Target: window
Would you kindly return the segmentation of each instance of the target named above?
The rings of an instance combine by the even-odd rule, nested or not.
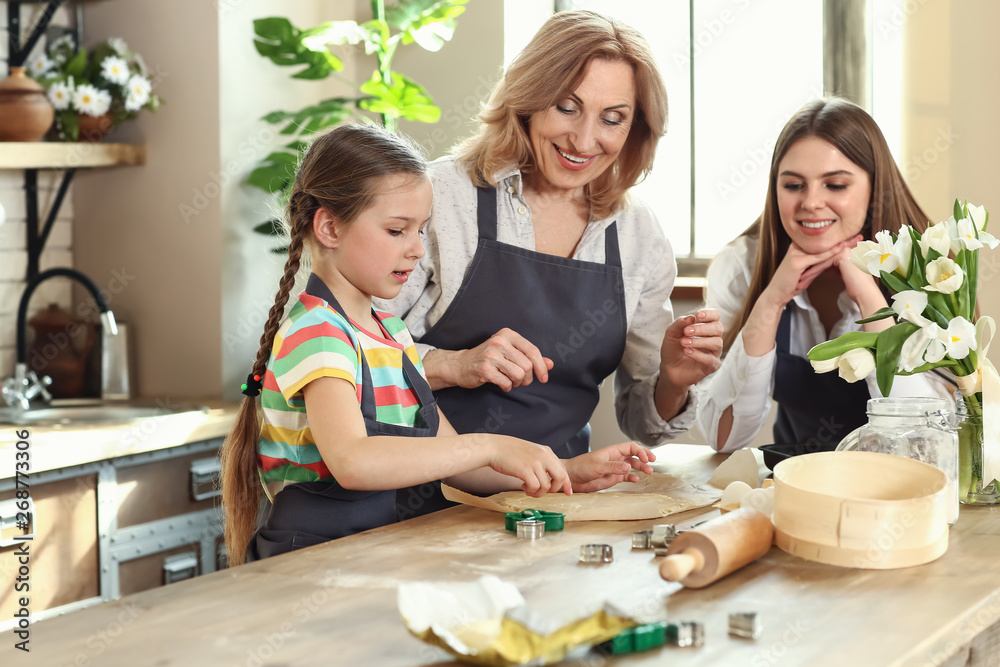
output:
[[[777,135],[789,117],[805,103],[823,94],[823,0],[664,0],[654,3],[642,0],[574,0],[574,9],[590,9],[616,18],[640,30],[651,46],[666,83],[669,102],[669,130],[660,144],[654,169],[649,178],[638,186],[635,193],[654,209],[678,258],[710,258],[751,223],[763,209],[771,155]],[[508,62],[531,37],[548,15],[519,15],[519,29],[505,37]]]

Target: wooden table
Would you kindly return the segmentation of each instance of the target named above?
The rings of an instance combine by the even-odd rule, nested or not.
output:
[[[1000,508],[963,507],[946,555],[931,564],[900,570],[879,571],[838,568],[796,559],[775,547],[763,558],[706,589],[690,590],[662,581],[651,551],[631,551],[631,534],[661,521],[574,523],[533,543],[504,532],[500,515],[468,507],[460,507],[302,551],[175,584],[32,625],[30,664],[53,666],[74,665],[342,665],[379,667],[452,664],[450,656],[409,636],[397,613],[396,588],[400,582],[422,580],[469,581],[489,573],[516,584],[530,605],[554,616],[610,598],[627,611],[659,614],[674,620],[703,621],[707,640],[702,648],[670,648],[607,660],[592,651],[564,664],[789,666],[1000,665]],[[693,445],[670,445],[659,448],[659,469],[703,483],[723,457]],[[727,636],[727,614],[736,611],[758,611],[765,631],[757,642]],[[613,564],[596,567],[576,564],[580,543],[611,543],[615,557]],[[0,650],[4,665],[17,664],[6,656],[30,657],[11,649],[15,639],[5,632]],[[678,524],[703,512],[696,510],[672,518]]]

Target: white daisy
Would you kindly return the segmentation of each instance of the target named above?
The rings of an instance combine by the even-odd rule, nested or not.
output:
[[[94,117],[98,117],[107,113],[111,103],[111,96],[107,91],[101,90],[89,84],[83,84],[76,88],[73,97],[73,105],[80,112]]]
[[[124,56],[127,54],[128,48],[126,43],[121,37],[112,37],[107,40],[108,45],[120,56]]]
[[[101,73],[104,78],[110,82],[123,86],[128,83],[130,74],[126,61],[120,57],[112,56],[108,56],[101,62]]]
[[[48,58],[45,54],[41,54],[32,59],[28,67],[30,73],[33,78],[36,78],[44,74],[52,68],[54,64],[52,60]]]
[[[53,106],[57,110],[63,110],[67,109],[72,101],[74,91],[71,84],[63,82],[58,82],[49,87],[48,93],[48,97]]]
[[[128,93],[125,103],[127,111],[137,111],[145,105],[149,101],[152,86],[149,80],[139,75],[133,75],[129,80],[127,86]]]

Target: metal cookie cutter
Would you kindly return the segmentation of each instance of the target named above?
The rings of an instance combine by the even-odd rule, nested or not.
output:
[[[704,643],[704,627],[701,623],[691,622],[681,622],[675,623],[661,622],[642,625],[628,629],[598,647],[607,654],[615,655],[644,652],[667,644],[679,647],[701,647]]]
[[[544,535],[546,527],[544,521],[533,519],[524,519],[516,522],[516,533],[518,538],[522,538],[534,540],[540,538]]]
[[[651,546],[654,548],[664,548],[669,546],[672,541],[678,534],[678,530],[674,524],[659,524],[653,526],[651,533]]]
[[[611,545],[601,544],[585,544],[580,547],[579,563],[597,564],[608,563],[613,562],[613,551]]]
[[[751,639],[755,640],[760,638],[763,630],[761,620],[757,612],[740,612],[738,613],[730,613],[728,619],[728,633],[733,636]]]
[[[651,539],[653,530],[644,530],[640,531],[634,532],[632,538],[632,549],[641,550],[653,548],[652,547]]]
[[[516,532],[518,523],[523,520],[528,519],[534,519],[544,522],[546,532],[554,532],[563,530],[565,514],[532,509],[527,509],[521,512],[513,512],[505,514],[505,527],[507,531]]]

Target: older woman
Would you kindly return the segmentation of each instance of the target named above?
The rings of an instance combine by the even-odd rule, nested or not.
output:
[[[435,200],[426,240],[427,252],[389,308],[403,315],[422,353],[428,378],[442,409],[459,432],[501,432],[548,445],[563,459],[589,450],[589,420],[598,402],[600,383],[615,371],[616,411],[622,431],[647,446],[685,431],[693,424],[695,405],[688,388],[719,367],[722,328],[713,310],[673,321],[669,299],[676,273],[673,253],[650,209],[628,198],[628,190],[649,172],[666,120],[666,92],[648,46],[638,31],[589,11],[554,14],[507,70],[481,114],[481,129],[457,148],[457,154],[432,163]]]

